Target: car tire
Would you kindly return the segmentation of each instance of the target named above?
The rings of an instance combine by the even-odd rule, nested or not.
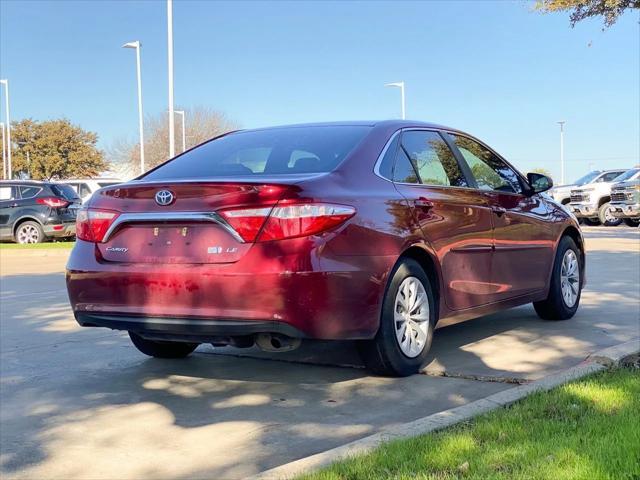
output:
[[[625,218],[624,221],[625,224],[630,227],[639,227],[640,225],[640,220],[636,219]]]
[[[416,260],[405,258],[398,263],[391,273],[389,282],[384,296],[378,332],[373,339],[359,342],[360,354],[367,368],[374,373],[386,376],[402,377],[418,373],[425,363],[432,342],[434,326],[437,319],[436,305],[430,279]],[[405,314],[405,305],[412,314]]]
[[[598,211],[598,215],[600,222],[603,226],[616,226],[622,223],[622,219],[619,219],[607,214],[609,210],[610,206],[610,202],[607,202],[600,206]]]
[[[194,343],[163,341],[156,341],[145,339],[139,335],[133,332],[129,332],[130,339],[136,348],[141,352],[149,356],[157,358],[165,358],[169,359],[184,358],[191,354],[198,346],[200,344]]]
[[[559,243],[554,262],[548,296],[545,300],[533,303],[536,312],[540,318],[547,320],[565,320],[573,317],[578,308],[581,295],[583,275],[580,251],[572,238],[564,236]],[[576,270],[571,270],[571,266],[574,261]]]
[[[38,222],[34,221],[25,221],[18,226],[15,231],[15,241],[20,244],[29,244],[40,243],[44,242],[45,238],[44,232],[41,226]]]
[[[598,219],[582,218],[582,221],[585,225],[590,226],[596,226],[600,225],[600,221]]]

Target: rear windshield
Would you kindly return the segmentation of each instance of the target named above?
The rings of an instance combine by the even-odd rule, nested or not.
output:
[[[340,163],[371,130],[369,126],[316,126],[314,127],[290,127],[232,133],[204,144],[155,169],[144,176],[144,180],[230,176],[313,173],[330,172]]]
[[[77,193],[72,186],[65,184],[51,184],[50,187],[53,193],[57,196],[63,198],[67,200],[75,200],[80,198]]]

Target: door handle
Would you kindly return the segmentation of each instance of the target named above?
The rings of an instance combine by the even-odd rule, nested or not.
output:
[[[492,207],[492,211],[498,216],[502,216],[505,212],[506,214],[506,209],[502,207],[499,207],[496,206]]]
[[[426,210],[430,209],[434,206],[432,202],[423,197],[419,197],[419,198],[413,201],[415,207],[421,208]]]

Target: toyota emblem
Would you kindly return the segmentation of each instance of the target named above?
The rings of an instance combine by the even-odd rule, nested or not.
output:
[[[155,198],[156,203],[161,206],[166,206],[171,204],[174,200],[174,195],[171,191],[167,190],[161,190],[156,193]]]

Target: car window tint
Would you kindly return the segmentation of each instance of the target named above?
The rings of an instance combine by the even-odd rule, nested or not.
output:
[[[71,185],[63,184],[53,184],[49,186],[56,197],[57,196],[63,198],[67,200],[78,200],[79,198],[78,194]]]
[[[455,186],[466,187],[467,183],[464,177],[455,157],[439,133],[428,131],[407,131],[402,134],[402,148],[409,156],[418,173],[421,183],[428,185]]]
[[[21,186],[19,187],[20,193],[20,195],[22,199],[27,199],[35,197],[41,190],[41,188],[40,187],[32,186]]]
[[[334,126],[285,127],[261,130],[235,132],[215,139],[185,153],[147,173],[144,178],[148,180],[250,175],[275,174],[319,173],[332,171],[364,138],[371,130],[370,126]],[[296,152],[304,152],[304,156],[296,157]]]
[[[482,190],[494,190],[515,193],[522,193],[522,188],[517,174],[508,166],[495,154],[491,151],[477,142],[466,137],[450,134],[452,139],[467,163],[476,181],[478,188]]]
[[[614,172],[608,172],[603,175],[598,180],[598,182],[610,182],[623,173],[625,172],[623,171],[616,171]]]
[[[11,186],[0,186],[0,201],[5,200],[15,200],[17,196],[17,192],[15,187]]]
[[[420,183],[417,173],[409,158],[403,149],[399,147],[394,169],[393,178],[395,182],[403,183],[416,184]]]
[[[378,169],[378,173],[383,177],[392,181],[393,177],[393,169],[397,151],[400,135],[395,135],[393,139],[389,144],[379,165]]]
[[[80,183],[79,186],[78,191],[78,195],[82,198],[83,198],[88,195],[91,195],[92,192],[89,186],[85,183]]]

